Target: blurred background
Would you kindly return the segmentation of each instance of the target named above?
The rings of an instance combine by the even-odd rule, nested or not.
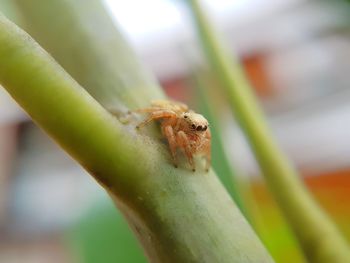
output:
[[[350,45],[350,4],[340,0],[329,1],[293,0],[203,0],[211,17],[224,37],[229,47],[239,58],[267,116],[276,138],[283,149],[299,169],[308,187],[322,206],[350,240]],[[32,122],[1,87],[0,92],[0,263],[28,263],[65,262],[69,263],[122,262],[146,262],[142,252],[121,216],[116,210],[103,189]],[[104,2],[115,22],[119,24],[146,67],[155,74],[169,96],[197,107],[199,95],[193,81],[193,73],[203,68],[204,62],[188,13],[181,1],[169,0],[105,0]],[[224,148],[235,175],[244,183],[245,194],[249,197],[249,209],[254,222],[254,228],[277,262],[305,262],[295,241],[266,187],[243,134],[222,102],[224,98],[214,95],[217,121]],[[9,1],[1,1],[0,9],[11,17],[16,17],[15,10],[8,5]]]

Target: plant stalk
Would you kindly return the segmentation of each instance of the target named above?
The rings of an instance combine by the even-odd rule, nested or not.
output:
[[[258,161],[270,189],[298,239],[305,254],[309,261],[319,263],[337,262],[342,263],[350,262],[350,249],[344,238],[335,225],[315,201],[302,182],[296,170],[274,140],[271,132],[265,120],[264,115],[250,86],[237,60],[229,55],[203,11],[198,0],[189,0],[188,2],[192,13],[209,62],[221,82],[232,109],[247,137]]]
[[[31,117],[43,129],[91,174],[109,193],[128,221],[138,238],[151,262],[272,262],[271,258],[219,181],[213,171],[206,173],[204,169],[194,173],[186,167],[175,169],[172,165],[168,149],[157,139],[137,131],[134,123],[122,124],[104,108],[54,61],[31,37],[0,14],[0,83]],[[116,82],[112,89],[120,88]]]

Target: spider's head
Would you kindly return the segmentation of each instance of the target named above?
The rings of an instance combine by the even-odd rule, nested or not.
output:
[[[187,124],[189,128],[189,130],[199,132],[203,132],[207,130],[208,126],[209,125],[207,120],[201,115],[191,111],[190,112],[186,112],[182,114],[182,117],[183,119]]]

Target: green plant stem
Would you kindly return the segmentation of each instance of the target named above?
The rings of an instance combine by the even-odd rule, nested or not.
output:
[[[63,66],[66,71],[76,80],[99,102],[108,110],[124,112],[126,108],[138,108],[148,106],[150,100],[164,98],[164,94],[157,83],[151,75],[143,69],[142,65],[123,37],[118,31],[100,1],[92,0],[76,0],[72,1],[64,0],[15,0],[23,19],[26,31]],[[131,76],[129,72],[133,72]]]
[[[0,12],[1,12],[7,16],[10,20],[15,22],[16,24],[21,25],[21,18],[19,13],[13,1],[11,0],[0,0]]]
[[[210,123],[213,145],[212,149],[213,161],[212,159],[213,167],[240,209],[243,214],[262,241],[268,234],[264,232],[264,226],[262,225],[261,216],[257,210],[257,203],[253,195],[249,179],[242,175],[236,175],[237,171],[233,169],[226,155],[223,142],[220,136],[220,126],[217,120],[214,116],[218,116],[215,112],[216,104],[208,98],[213,98],[213,90],[210,90],[210,85],[215,86],[219,84],[213,80],[213,75],[206,72],[195,74],[196,89],[201,111]]]
[[[246,218],[260,238],[263,238],[262,231],[263,228],[259,219],[260,217],[256,211],[256,201],[253,197],[249,179],[242,175],[236,175],[237,171],[232,167],[225,152],[224,142],[222,140],[220,136],[220,125],[214,115],[218,116],[215,111],[215,105],[211,99],[211,103],[209,99],[213,97],[213,92],[209,90],[210,85],[217,85],[216,81],[213,81],[213,76],[207,72],[201,74],[197,74],[195,77],[197,94],[200,102],[200,107],[201,111],[208,120],[211,125],[211,128],[213,147],[212,151],[213,155],[213,166],[225,186]]]
[[[197,104],[198,103],[200,111],[206,118],[210,124],[210,128],[212,139],[212,160],[213,166],[227,190],[235,201],[238,206],[249,221],[250,221],[248,217],[240,191],[238,180],[230,163],[226,155],[221,138],[220,133],[220,125],[216,118],[214,117],[215,115],[213,107],[210,102],[209,97],[210,97],[208,87],[207,89],[206,81],[201,79],[201,76],[205,73],[198,73],[194,75],[193,80],[198,100]]]
[[[150,262],[272,262],[270,257],[212,171],[208,173],[201,171],[194,173],[185,168],[176,169],[172,166],[168,149],[157,140],[136,131],[134,122],[124,126],[110,114],[75,81],[28,35],[0,14],[0,83],[34,120],[91,174],[109,193],[123,213],[143,246]]]
[[[305,187],[295,169],[290,163],[285,155],[274,141],[254,94],[237,61],[232,64],[232,59],[226,51],[208,20],[205,16],[198,0],[188,0],[209,61],[219,78],[233,110],[248,139],[270,188],[296,235],[306,256],[310,262],[326,263],[331,262],[350,262],[350,249],[335,225],[316,203]]]

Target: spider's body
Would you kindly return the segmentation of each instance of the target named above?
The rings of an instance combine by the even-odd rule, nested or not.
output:
[[[189,110],[187,105],[177,102],[162,100],[157,101],[153,101],[149,108],[140,109],[135,112],[149,113],[149,117],[136,127],[139,128],[154,120],[159,120],[161,123],[162,134],[167,138],[175,166],[177,167],[177,160],[176,153],[178,148],[183,150],[194,172],[195,169],[195,164],[193,158],[194,155],[201,154],[205,156],[206,160],[206,169],[209,170],[211,158],[210,149],[211,137],[208,125],[208,121],[201,115]]]

